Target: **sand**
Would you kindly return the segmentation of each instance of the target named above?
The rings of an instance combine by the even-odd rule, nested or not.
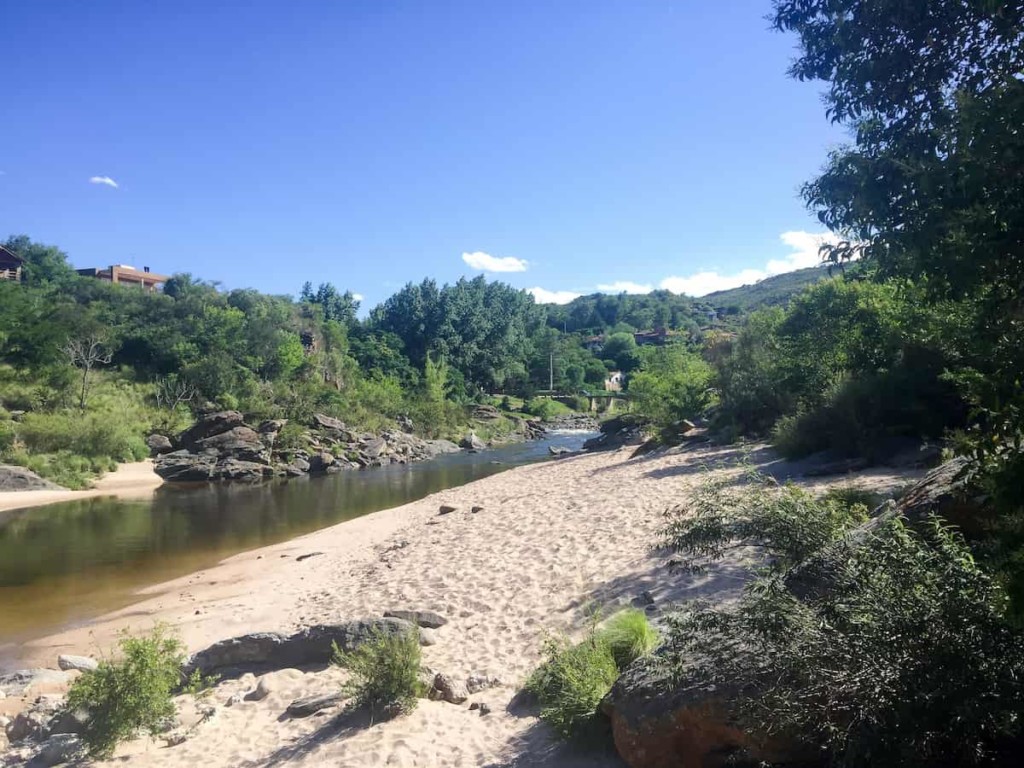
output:
[[[26,650],[30,662],[51,667],[60,652],[88,653],[111,646],[116,631],[126,626],[141,631],[159,619],[175,626],[193,651],[217,640],[251,631],[290,631],[302,625],[376,616],[391,608],[433,609],[450,619],[437,633],[437,644],[423,648],[424,664],[462,679],[473,673],[499,679],[502,683],[469,699],[488,703],[493,713],[483,716],[465,706],[423,700],[413,713],[382,724],[352,723],[333,711],[302,720],[281,716],[294,697],[336,689],[345,673],[339,670],[275,672],[276,690],[266,700],[227,703],[232,696],[255,688],[253,677],[219,683],[208,696],[216,715],[200,722],[191,699],[180,699],[186,723],[195,723],[186,742],[172,748],[146,737],[120,747],[111,765],[254,768],[258,766],[618,766],[615,756],[579,754],[559,744],[536,717],[505,710],[516,691],[539,660],[543,639],[553,633],[581,634],[595,609],[606,615],[648,591],[660,608],[694,597],[723,600],[736,598],[749,574],[748,562],[728,560],[700,576],[672,575],[667,568],[668,553],[652,550],[666,508],[685,499],[708,467],[734,463],[744,453],[734,448],[666,452],[630,459],[630,450],[572,457],[516,469],[280,544],[236,556],[213,568],[149,589],[143,601],[79,629],[31,643]],[[903,483],[907,478],[875,471],[842,480],[877,488]],[[768,451],[758,448],[748,459],[770,469],[780,467]],[[441,503],[458,507],[455,513],[438,515]],[[321,553],[298,562],[298,555]]]
[[[13,491],[0,493],[0,513],[8,511],[99,496],[116,496],[124,498],[144,498],[150,496],[164,481],[155,473],[151,459],[144,461],[122,464],[114,471],[98,479],[90,489],[74,491],[70,490],[47,490]]]

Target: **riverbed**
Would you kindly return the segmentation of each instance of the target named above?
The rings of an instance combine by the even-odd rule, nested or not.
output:
[[[206,568],[240,552],[277,543],[379,510],[391,508],[519,466],[550,458],[549,447],[577,449],[593,432],[555,432],[541,440],[504,446],[482,452],[450,454],[428,462],[315,477],[304,477],[256,485],[216,484],[160,486],[151,498],[138,500],[101,497],[50,505],[7,514],[0,524],[0,671],[15,664],[21,642],[87,623],[92,618],[134,603],[143,588]]]

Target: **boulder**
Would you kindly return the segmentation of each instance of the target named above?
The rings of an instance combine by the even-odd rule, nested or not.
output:
[[[311,425],[314,429],[319,429],[329,431],[346,431],[346,425],[341,421],[335,418],[322,414],[314,414],[312,418]]]
[[[32,760],[30,765],[45,767],[54,766],[69,762],[77,757],[83,750],[83,744],[80,738],[74,735],[62,734],[64,735],[53,735],[44,742],[42,748]]]
[[[294,476],[299,476],[308,473],[311,467],[310,463],[304,459],[298,457],[293,459],[286,469],[287,474]]]
[[[455,453],[461,450],[457,444],[447,440],[429,440],[421,442],[421,448],[425,458],[431,458],[435,456],[450,453]]]
[[[221,411],[202,415],[194,425],[180,434],[175,442],[177,447],[192,450],[194,446],[201,441],[244,425],[242,414],[236,411]]]
[[[49,669],[34,668],[20,670],[0,675],[0,691],[12,696],[22,695],[33,688],[50,687],[60,688],[70,682],[70,677],[67,672]]]
[[[308,461],[310,473],[320,473],[324,472],[330,467],[334,465],[336,460],[332,453],[321,452],[312,455]]]
[[[199,482],[212,480],[215,476],[217,463],[217,456],[208,454],[195,454],[183,449],[158,456],[155,461],[154,470],[159,476],[165,480],[173,482]]]
[[[208,437],[194,443],[193,452],[213,450],[222,458],[228,457],[250,462],[269,463],[269,451],[256,431],[246,425],[239,425],[223,432]]]
[[[467,450],[478,451],[486,450],[487,446],[481,439],[477,437],[475,433],[472,432],[463,437],[459,444],[460,447]]]
[[[275,633],[255,633],[221,641],[193,655],[185,666],[186,676],[199,669],[203,675],[218,674],[225,678],[239,676],[246,672],[328,664],[332,656],[332,642],[343,651],[348,652],[380,633],[393,634],[413,631],[412,623],[395,618],[354,621],[333,625],[315,625],[290,635]]]
[[[380,457],[384,452],[387,447],[386,441],[378,436],[364,442],[361,447],[362,452],[371,459]]]
[[[98,668],[99,664],[97,661],[89,657],[69,654],[62,654],[58,656],[58,665],[59,669],[67,671],[69,670],[92,671]]]
[[[27,469],[17,466],[0,464],[0,492],[36,490],[66,490],[65,488],[44,479]]]
[[[286,714],[295,717],[308,717],[322,710],[335,706],[344,700],[344,695],[340,692],[303,697],[295,700],[287,707]]]
[[[437,673],[434,678],[432,687],[427,696],[432,700],[439,700],[458,705],[463,703],[468,699],[468,694],[464,685],[449,676],[442,673]]]
[[[416,625],[420,627],[431,629],[437,629],[448,623],[447,619],[436,612],[423,610],[414,610],[396,609],[383,612],[385,617],[399,619]]]
[[[146,444],[150,451],[150,455],[154,457],[166,453],[173,451],[174,447],[172,441],[165,435],[155,433],[150,435],[146,439]]]

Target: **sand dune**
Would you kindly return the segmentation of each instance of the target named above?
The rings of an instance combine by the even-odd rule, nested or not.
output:
[[[58,653],[110,646],[118,628],[143,629],[156,619],[174,624],[192,650],[228,636],[259,630],[287,631],[303,625],[374,616],[397,606],[438,611],[450,620],[437,634],[437,644],[423,649],[425,665],[463,679],[472,673],[500,679],[501,685],[470,697],[489,704],[493,712],[483,717],[468,707],[424,700],[413,714],[379,724],[351,722],[334,711],[307,719],[282,719],[284,708],[297,696],[335,689],[345,674],[340,670],[275,672],[276,691],[263,701],[226,702],[256,686],[253,677],[219,683],[209,697],[216,716],[195,726],[190,739],[175,747],[143,738],[122,747],[111,765],[180,766],[443,766],[620,765],[614,756],[577,754],[559,746],[537,718],[506,712],[510,699],[538,661],[542,641],[548,633],[580,633],[595,609],[607,615],[648,590],[659,607],[697,596],[728,600],[738,594],[748,573],[744,563],[732,560],[700,577],[669,575],[666,555],[652,550],[665,508],[682,500],[709,467],[733,464],[741,455],[738,449],[707,449],[630,458],[629,449],[614,453],[586,455],[515,469],[408,505],[341,524],[286,543],[239,555],[214,568],[148,590],[148,599],[81,629],[35,642],[26,649],[31,661],[50,666]],[[900,477],[872,472],[855,480],[875,486],[902,482]],[[191,700],[182,699],[187,722],[198,722]],[[762,449],[750,455],[755,463],[770,462],[773,457]],[[456,513],[437,515],[441,503],[458,507]],[[323,553],[297,562],[298,554]]]

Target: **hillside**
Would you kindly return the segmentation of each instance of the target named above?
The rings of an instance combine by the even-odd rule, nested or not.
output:
[[[722,314],[745,314],[763,307],[784,304],[795,294],[807,287],[830,276],[828,266],[818,266],[799,270],[769,277],[755,283],[741,286],[737,288],[714,292],[701,297],[698,301],[713,306]]]

